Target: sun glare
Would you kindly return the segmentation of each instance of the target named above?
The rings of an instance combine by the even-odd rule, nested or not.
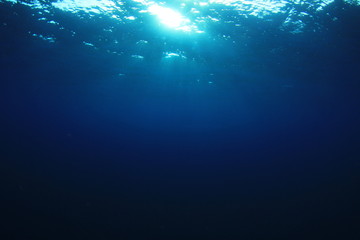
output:
[[[177,29],[180,28],[185,25],[189,22],[189,20],[182,16],[180,13],[173,10],[172,9],[156,5],[153,5],[148,8],[149,12],[157,16],[162,24],[163,24],[171,28]]]

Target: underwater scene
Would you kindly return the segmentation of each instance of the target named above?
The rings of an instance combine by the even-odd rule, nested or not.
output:
[[[360,240],[360,0],[162,0],[0,0],[0,215],[1,223],[0,240],[61,240],[65,239],[132,240],[282,240]]]

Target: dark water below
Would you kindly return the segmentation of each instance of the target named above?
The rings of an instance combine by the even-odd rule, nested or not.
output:
[[[119,56],[105,52],[106,46],[95,49],[82,45],[79,39],[67,39],[67,34],[57,33],[60,40],[54,43],[31,37],[27,31],[56,31],[42,26],[31,19],[32,9],[25,6],[0,3],[0,79],[0,158],[2,239],[212,239],[216,240],[259,239],[360,239],[360,178],[360,105],[359,84],[360,54],[359,8],[354,6],[341,11],[334,5],[334,11],[340,20],[319,33],[288,34],[257,31],[250,33],[247,48],[226,43],[221,40],[196,40],[201,44],[193,46],[195,39],[183,39],[179,36],[168,37],[168,43],[192,56],[194,61],[176,60],[164,63],[161,59],[161,44],[148,50],[144,61],[129,57],[134,46],[124,40],[121,46],[126,54]],[[84,23],[65,14],[59,17],[65,22]],[[140,33],[125,27],[123,31]],[[163,39],[160,34],[153,38]],[[241,34],[232,33],[234,38]]]

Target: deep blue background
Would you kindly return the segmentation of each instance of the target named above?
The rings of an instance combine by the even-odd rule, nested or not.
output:
[[[164,67],[155,55],[151,61],[141,63],[95,50],[63,38],[58,43],[49,43],[31,37],[26,31],[39,28],[31,19],[31,10],[19,5],[12,6],[2,3],[1,8],[1,34],[0,64],[1,198],[2,239],[269,239],[360,239],[360,212],[359,205],[360,136],[359,55],[359,9],[355,7],[339,12],[334,8],[340,20],[327,26],[327,30],[321,33],[279,36],[271,33],[260,34],[254,30],[244,63],[238,65],[237,51],[242,47],[223,46],[221,40],[192,53],[204,56],[205,61],[197,65],[177,61]],[[284,44],[280,54],[268,54],[273,45]],[[191,42],[180,45],[186,49],[191,47]]]

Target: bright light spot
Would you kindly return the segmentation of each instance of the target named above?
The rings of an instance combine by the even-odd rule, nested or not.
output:
[[[175,53],[167,53],[165,57],[166,58],[177,57],[181,56],[179,54]]]
[[[139,59],[144,59],[144,56],[138,55],[131,55],[132,58]]]
[[[124,18],[128,20],[134,20],[137,19],[133,16],[125,16]]]
[[[159,18],[160,22],[169,27],[177,29],[182,27],[191,21],[185,18],[179,13],[169,8],[167,8],[160,6],[154,4],[148,8],[149,12],[155,15]]]
[[[200,7],[201,6],[206,6],[210,4],[207,2],[199,2]]]
[[[166,52],[165,52],[164,54],[164,58],[166,59],[175,58],[179,58],[186,59],[186,58],[183,54],[183,53]]]
[[[94,47],[94,44],[83,41],[83,44],[87,46]]]

